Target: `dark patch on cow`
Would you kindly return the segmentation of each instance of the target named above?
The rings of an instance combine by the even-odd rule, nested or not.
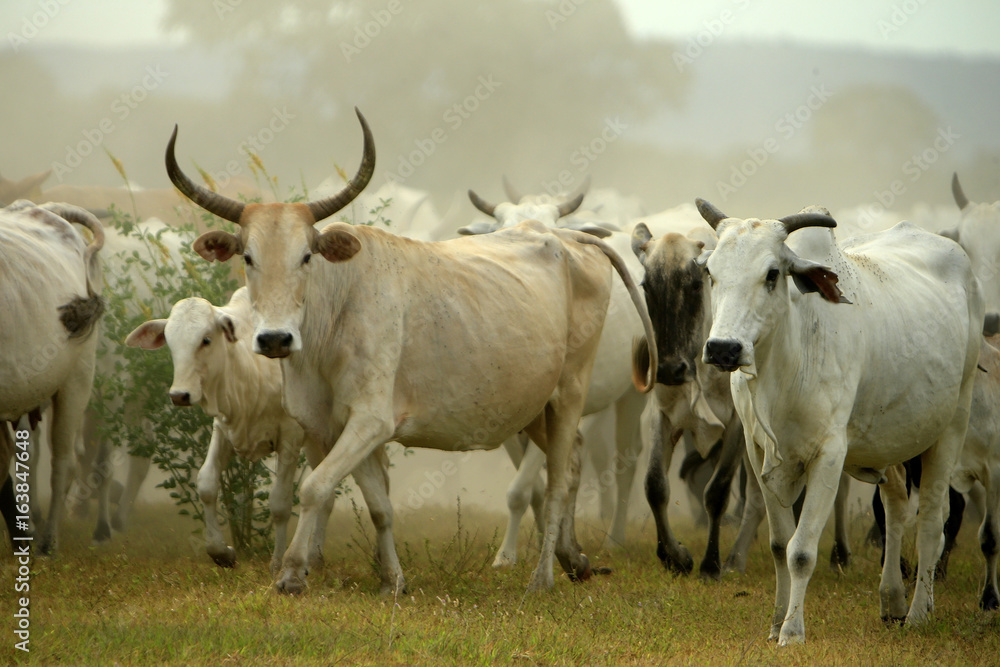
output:
[[[786,545],[778,543],[771,542],[770,547],[773,558],[778,561],[784,560],[786,557]]]
[[[70,339],[85,337],[89,336],[95,325],[103,313],[105,305],[103,299],[97,295],[92,295],[87,297],[76,297],[68,303],[59,307],[60,315],[60,320],[67,331]]]
[[[807,552],[799,552],[795,553],[792,559],[791,566],[794,570],[803,575],[807,573],[813,562],[813,560]]]
[[[704,286],[704,271],[693,260],[687,261],[678,267],[667,266],[651,257],[646,263],[646,274],[642,284],[648,310],[655,334],[661,369],[657,369],[657,378],[675,384],[675,367],[682,365],[690,373],[694,373],[696,367],[695,362],[700,350],[700,328],[703,322]]]

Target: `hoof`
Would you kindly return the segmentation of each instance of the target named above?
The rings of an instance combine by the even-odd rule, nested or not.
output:
[[[304,580],[294,575],[290,575],[282,579],[275,584],[275,587],[278,592],[287,595],[293,595],[297,596],[302,594],[306,588],[306,584]]]
[[[380,595],[386,597],[393,597],[398,594],[401,595],[405,595],[409,593],[408,588],[403,580],[400,579],[399,584],[395,585],[392,583],[382,583],[380,590]]]
[[[983,591],[983,593],[979,605],[982,610],[987,611],[991,611],[1000,608],[1000,599],[998,596],[997,590],[990,586]]]
[[[99,521],[92,536],[92,540],[94,544],[101,544],[110,541],[112,537],[111,528],[107,522]]]
[[[906,619],[906,616],[901,617],[889,616],[882,616],[881,619],[883,623],[886,627],[890,627],[898,625],[903,625]]]
[[[325,566],[325,560],[323,555],[321,552],[317,552],[310,555],[307,562],[307,572],[319,572],[323,570]]]
[[[847,549],[835,543],[831,552],[830,561],[830,568],[835,571],[845,569],[849,566],[851,557],[851,552]]]
[[[111,526],[114,531],[121,533],[125,532],[126,528],[126,521],[117,515],[113,515],[111,521]]]
[[[613,569],[609,567],[605,566],[601,566],[599,567],[593,568],[593,573],[597,575],[607,576],[613,574]]]
[[[663,565],[667,570],[676,574],[687,575],[693,570],[693,560],[687,550],[682,547],[680,552],[676,557],[672,557],[666,553],[666,551],[658,547],[657,553]]]
[[[493,568],[505,568],[514,566],[517,562],[516,554],[512,555],[505,552],[499,552],[496,557],[492,565]]]
[[[40,555],[47,557],[54,557],[56,552],[56,546],[55,541],[50,538],[43,538],[39,545],[38,551]]]
[[[225,568],[234,568],[236,565],[236,557],[235,550],[231,547],[227,546],[223,552],[215,554],[209,554],[214,562],[219,566]]]
[[[593,571],[589,564],[579,573],[575,569],[568,573],[570,580],[577,583],[582,583],[593,577]]]

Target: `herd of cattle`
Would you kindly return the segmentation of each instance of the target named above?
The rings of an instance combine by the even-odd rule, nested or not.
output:
[[[494,565],[515,563],[519,522],[530,503],[544,540],[530,589],[553,587],[553,556],[575,582],[594,573],[576,538],[574,522],[583,444],[581,417],[605,413],[613,419],[617,465],[618,496],[608,544],[623,542],[628,498],[641,441],[640,417],[649,404],[652,449],[645,487],[658,535],[657,554],[666,567],[687,574],[694,561],[669,528],[667,468],[681,437],[713,468],[704,495],[710,534],[700,573],[718,579],[724,568],[740,570],[766,511],[777,591],[770,638],[784,645],[805,640],[804,600],[822,530],[832,512],[838,525],[834,560],[848,562],[844,507],[849,477],[877,485],[884,509],[884,566],[879,588],[882,619],[921,624],[933,610],[934,571],[945,546],[944,519],[967,493],[985,517],[978,533],[987,568],[980,603],[985,610],[1000,607],[996,570],[1000,532],[1000,340],[983,327],[1000,308],[1000,204],[971,204],[955,178],[951,187],[961,212],[958,228],[937,234],[906,222],[838,242],[830,213],[815,206],[778,220],[730,217],[705,201],[647,217],[629,213],[627,200],[582,209],[584,190],[562,201],[519,195],[505,182],[511,201],[493,205],[470,190],[471,203],[488,217],[447,240],[439,220],[426,221],[426,197],[410,200],[393,230],[323,220],[359,200],[375,169],[374,139],[360,112],[364,141],[362,165],[347,184],[309,203],[244,203],[196,184],[177,166],[176,127],[165,152],[168,176],[190,202],[238,226],[238,232],[207,231],[191,246],[205,261],[243,260],[247,282],[221,307],[196,296],[175,303],[167,318],[144,322],[123,343],[148,350],[169,347],[175,375],[165,392],[176,406],[199,406],[214,418],[211,443],[197,482],[206,517],[207,552],[222,567],[236,563],[216,517],[220,473],[234,453],[251,461],[275,453],[278,467],[270,507],[276,536],[271,568],[279,592],[300,593],[310,570],[321,565],[326,526],[340,481],[352,474],[374,523],[383,592],[406,586],[393,538],[386,443],[448,451],[506,448],[518,470],[508,492],[510,524]],[[107,205],[32,204],[22,199],[2,209],[0,228],[0,458],[16,464],[0,498],[12,537],[14,512],[22,513],[26,432],[50,443],[52,464],[50,512],[37,538],[41,553],[52,553],[84,430],[102,311],[102,265],[116,237],[89,210]],[[916,589],[908,606],[900,566],[902,536],[908,513],[907,472],[920,465]],[[720,556],[719,527],[741,465],[749,466],[741,527],[725,566]],[[122,528],[149,461],[134,460],[127,491],[112,519],[103,483],[97,540]],[[299,486],[300,521],[288,540],[295,471],[302,451],[312,469]],[[85,460],[108,456],[103,444]]]

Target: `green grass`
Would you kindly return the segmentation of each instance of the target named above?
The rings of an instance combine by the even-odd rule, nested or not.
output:
[[[462,508],[460,531],[456,509],[426,509],[397,516],[397,541],[410,592],[395,600],[380,595],[363,533],[372,534],[366,515],[360,522],[341,502],[328,531],[325,571],[311,574],[307,594],[295,599],[273,593],[266,558],[243,559],[235,570],[219,570],[203,552],[199,537],[191,537],[192,522],[169,507],[139,507],[129,532],[102,548],[89,547],[90,520],[66,526],[59,557],[34,561],[31,583],[31,653],[14,652],[13,624],[10,620],[2,653],[20,663],[89,665],[426,664],[516,665],[779,664],[996,664],[1000,651],[998,615],[977,610],[982,563],[973,527],[967,527],[952,559],[950,577],[935,587],[936,611],[926,628],[885,627],[878,618],[878,552],[861,544],[865,523],[857,520],[852,567],[840,575],[821,563],[811,581],[806,608],[807,644],[782,650],[766,640],[774,595],[772,565],[763,539],[754,544],[746,575],[728,575],[718,584],[668,574],[656,560],[652,526],[632,525],[627,549],[611,554],[594,549],[601,536],[596,526],[583,521],[580,538],[594,563],[613,566],[614,574],[575,585],[562,576],[549,593],[524,595],[538,549],[526,527],[518,566],[498,572],[490,567],[504,516]],[[14,568],[5,564],[0,585],[5,591],[0,616],[12,619]],[[679,533],[696,555],[704,548],[704,531],[682,526]],[[828,538],[821,543],[821,559],[829,556]],[[734,528],[724,531],[724,546],[731,544]]]

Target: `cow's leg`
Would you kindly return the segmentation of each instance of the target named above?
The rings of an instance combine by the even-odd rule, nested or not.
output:
[[[984,585],[980,600],[980,607],[984,610],[995,610],[1000,608],[1000,590],[998,590],[997,563],[1000,552],[1000,497],[1000,466],[993,465],[988,472],[988,479],[983,481],[986,488],[986,507],[979,533],[980,544],[986,563]]]
[[[96,419],[88,410],[84,422],[84,436],[82,440],[78,440],[76,450],[76,472],[75,479],[67,495],[67,507],[72,516],[78,519],[82,519],[88,516],[90,502],[99,486],[92,475],[96,461],[99,456],[100,442],[96,435]]]
[[[535,485],[541,481],[540,475],[544,465],[545,455],[536,445],[529,440],[514,477],[507,490],[508,524],[504,539],[493,563],[494,568],[513,566],[517,561],[517,546],[520,523],[531,499]],[[536,518],[543,515],[536,513]]]
[[[673,430],[660,409],[655,409],[652,414],[651,423],[652,446],[645,484],[646,497],[652,512],[657,532],[657,556],[668,570],[682,574],[688,574],[693,567],[693,559],[687,549],[677,541],[670,528],[668,516],[669,494],[668,467],[676,444],[681,434],[681,430]]]
[[[948,514],[944,526],[944,544],[941,556],[936,566],[935,575],[936,580],[943,581],[947,576],[948,562],[962,524],[966,502],[963,494],[949,486],[948,495]]]
[[[575,509],[582,465],[582,453],[583,441],[582,436],[578,430],[570,455],[569,466],[569,475],[566,508],[560,527],[559,538],[556,545],[555,553],[561,565],[572,581],[583,581],[589,578],[592,573],[588,559],[583,554],[575,533]]]
[[[831,552],[830,563],[831,568],[836,569],[847,568],[850,562],[851,552],[848,535],[848,501],[850,490],[850,476],[843,472],[841,476],[834,507],[835,536],[833,548]]]
[[[819,539],[835,503],[841,477],[846,447],[835,441],[820,449],[806,471],[806,489],[799,520],[791,539],[787,544],[786,559],[790,583],[787,611],[778,636],[779,647],[805,642],[804,601],[808,584],[816,565]]]
[[[406,592],[405,580],[395,547],[393,532],[393,509],[389,499],[388,460],[384,446],[378,448],[353,470],[353,476],[362,492],[376,531],[376,558],[379,564],[382,594],[389,595]]]
[[[130,455],[127,470],[127,477],[124,489],[119,499],[117,508],[111,519],[112,528],[120,533],[125,531],[129,516],[133,508],[142,484],[147,476],[152,461],[149,457]]]
[[[307,560],[308,571],[313,572],[321,571],[324,567],[325,561],[323,553],[326,537],[326,531],[336,500],[336,495],[334,492],[316,515],[314,525],[310,527],[311,533],[310,545]],[[327,453],[320,445],[306,436],[303,440],[303,446],[309,466],[313,471],[317,468]]]
[[[641,415],[647,403],[646,396],[630,390],[627,394],[615,403],[615,434],[616,454],[613,465],[616,481],[617,498],[612,517],[610,530],[604,543],[605,548],[610,549],[618,548],[624,545],[629,503],[636,471],[636,465],[642,449],[639,428]]]
[[[747,559],[750,546],[756,538],[760,523],[766,516],[764,501],[759,483],[744,452],[743,462],[746,473],[746,482],[744,486],[745,501],[740,526],[730,554],[724,566],[724,571],[735,571],[745,573]]]
[[[100,439],[97,443],[97,452],[85,482],[96,486],[98,503],[97,522],[92,537],[94,543],[101,543],[110,541],[111,537],[110,497],[113,478],[112,443],[107,439]],[[82,433],[79,441],[82,447],[83,440]]]
[[[277,467],[274,485],[269,497],[271,520],[275,532],[274,545],[270,567],[272,578],[280,571],[281,561],[287,545],[287,527],[291,516],[294,498],[294,478],[297,470],[301,448],[299,443],[291,443],[287,437],[283,437],[279,445],[277,455]]]
[[[544,520],[545,482],[540,474],[534,481],[531,493],[531,504],[534,520],[539,536],[544,532]],[[520,469],[521,462],[530,444],[530,440],[525,433],[521,432],[514,437],[510,438],[504,442],[504,446],[516,469]]]
[[[582,411],[589,374],[589,369],[573,377],[564,376],[554,393],[555,398],[547,404],[542,414],[525,429],[530,438],[541,446],[544,442],[547,466],[546,528],[538,564],[529,583],[530,592],[554,587],[553,560],[558,551],[560,562],[573,579],[580,581],[588,579],[592,573],[586,556],[580,551],[572,534],[572,515],[575,511],[575,490],[571,493],[571,486],[578,483],[579,459],[574,460],[573,448],[580,448],[577,429]]]
[[[902,465],[895,465],[888,468],[885,473],[887,480],[878,487],[884,509],[883,568],[879,589],[881,619],[886,622],[899,621],[904,618],[907,610],[902,572],[899,566],[902,536],[908,513],[908,500],[905,483],[906,472]]]
[[[732,480],[745,451],[743,429],[738,419],[734,419],[728,424],[723,436],[723,444],[715,471],[705,490],[704,503],[709,519],[709,533],[705,556],[700,566],[700,576],[718,581],[721,577],[719,536],[722,520],[730,497]]]
[[[789,607],[790,579],[787,556],[789,542],[796,528],[794,517],[791,508],[783,507],[776,496],[759,481],[763,462],[763,451],[748,439],[746,445],[749,461],[758,484],[765,509],[769,527],[770,548],[774,565],[776,578],[774,611],[768,641],[777,641]]]
[[[227,466],[234,452],[232,445],[222,432],[217,424],[213,424],[212,436],[205,460],[198,473],[197,482],[197,490],[203,506],[207,553],[218,566],[225,567],[234,567],[236,563],[236,554],[234,549],[226,543],[217,512],[217,506],[221,473]]]
[[[944,507],[946,503],[950,480],[956,454],[963,443],[968,416],[966,411],[965,423],[960,426],[949,427],[939,441],[921,455],[922,468],[917,519],[917,548],[918,558],[916,583],[912,600],[906,618],[906,624],[921,625],[934,610],[933,589],[934,572],[943,549]],[[956,413],[963,412],[959,408]]]
[[[316,525],[332,501],[338,484],[378,447],[384,446],[392,436],[394,429],[391,413],[387,418],[380,418],[360,404],[355,407],[340,436],[329,452],[303,482],[300,488],[300,519],[295,532],[283,559],[281,572],[275,585],[278,591],[290,594],[301,594],[306,588],[307,564]]]
[[[58,532],[65,505],[66,498],[75,465],[75,445],[82,430],[84,413],[90,394],[93,378],[93,366],[82,365],[82,370],[69,376],[52,400],[53,406],[51,432],[51,493],[49,515],[40,539],[39,550],[42,555],[54,555],[58,546]]]

